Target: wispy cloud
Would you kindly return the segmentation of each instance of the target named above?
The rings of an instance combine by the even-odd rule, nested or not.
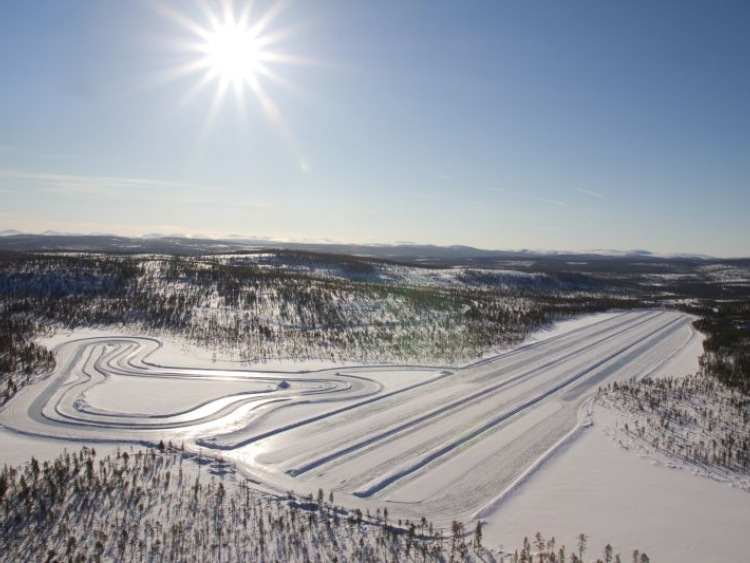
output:
[[[582,188],[576,188],[576,191],[596,198],[602,200],[606,199],[605,196],[595,191]]]
[[[82,159],[89,158],[88,155],[82,154],[59,152],[55,152],[53,153],[45,153],[38,155],[42,158],[53,160],[65,160]]]
[[[196,187],[191,184],[179,182],[149,179],[125,177],[93,176],[28,171],[15,169],[0,169],[0,176],[40,182],[48,182],[54,185],[76,187],[89,186],[101,189],[142,189],[165,188]]]
[[[544,198],[536,198],[538,201],[562,207],[569,207],[571,206],[567,203],[562,201]]]
[[[446,180],[450,180],[451,178],[450,176],[440,173],[435,172],[433,175],[435,177],[439,179]]]
[[[70,196],[121,197],[126,196],[152,202],[175,202],[193,204],[223,204],[237,206],[266,208],[274,206],[267,203],[249,201],[228,193],[226,189],[202,186],[197,184],[167,180],[129,177],[95,176],[26,171],[14,169],[0,169],[0,177],[11,178],[44,184],[43,190],[47,193]]]

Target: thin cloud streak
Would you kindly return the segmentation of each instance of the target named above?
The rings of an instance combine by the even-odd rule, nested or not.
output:
[[[60,185],[86,185],[103,188],[128,189],[178,188],[192,187],[196,188],[200,186],[179,182],[138,178],[76,175],[40,172],[32,172],[14,169],[0,169],[0,177],[16,178],[42,182],[53,182]]]
[[[217,204],[257,208],[272,208],[276,206],[268,203],[244,201],[237,197],[216,194],[219,189],[183,182],[141,178],[75,175],[27,171],[11,169],[0,169],[0,177],[13,178],[38,182],[47,182],[51,184],[43,188],[44,192],[63,196],[84,195],[101,197],[132,196],[130,191],[137,190],[137,198],[142,201],[175,202],[175,193],[179,194],[178,202],[182,204]],[[10,190],[0,189],[5,192]]]
[[[548,199],[544,198],[536,198],[538,201],[558,206],[563,207],[569,207],[571,206],[567,203],[557,200]]]
[[[602,200],[606,199],[605,196],[597,192],[590,190],[582,188],[576,188],[576,191],[596,198]]]

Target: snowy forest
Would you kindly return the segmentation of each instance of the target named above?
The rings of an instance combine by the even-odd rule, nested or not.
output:
[[[482,524],[467,531],[462,523],[454,520],[449,530],[436,529],[425,517],[418,521],[390,521],[387,510],[373,514],[336,506],[333,494],[320,490],[315,497],[298,498],[290,493],[285,498],[259,493],[236,475],[233,468],[219,459],[200,459],[163,443],[147,451],[118,451],[115,456],[98,456],[96,450],[88,447],[41,463],[34,458],[23,468],[4,467],[0,473],[0,531],[2,535],[1,561],[73,561],[207,561],[362,562],[367,561],[480,562],[515,563],[537,561],[580,563],[590,551],[585,533],[580,535],[572,546],[558,545],[554,538],[544,539],[540,532],[517,548],[499,553],[488,550],[482,544]],[[628,561],[607,544],[597,562]],[[636,550],[631,553],[633,563],[646,563],[650,559]]]
[[[53,360],[48,352],[33,343],[33,337],[46,331],[92,327],[111,327],[136,333],[176,335],[239,360],[258,362],[275,358],[320,359],[349,362],[439,364],[458,365],[480,358],[484,353],[517,343],[530,331],[556,319],[609,308],[630,308],[637,304],[630,290],[623,294],[601,281],[578,276],[467,269],[428,268],[340,256],[282,252],[194,258],[168,256],[70,255],[6,255],[0,262],[0,369],[4,397],[9,397],[35,373],[43,373]]]
[[[695,315],[694,327],[705,335],[699,372],[678,378],[640,379],[606,385],[598,391],[595,403],[618,414],[617,431],[621,444],[674,458],[750,491],[750,271],[744,263],[626,262],[511,261],[491,263],[427,263],[296,250],[266,249],[253,251],[186,255],[70,252],[0,253],[0,406],[9,403],[22,387],[50,374],[56,364],[52,352],[38,342],[41,336],[83,328],[104,328],[120,334],[171,336],[201,347],[217,356],[256,366],[276,359],[460,367],[521,342],[528,334],[553,322],[586,313],[656,307],[676,309]],[[53,461],[32,460],[20,467],[5,466],[0,473],[0,561],[473,561],[516,562],[651,561],[638,550],[589,545],[585,531],[565,545],[532,529],[522,545],[490,550],[483,545],[481,520],[468,529],[458,520],[448,529],[435,529],[427,514],[419,521],[390,520],[387,511],[372,513],[337,505],[333,492],[320,490],[317,496],[275,495],[257,491],[222,457],[205,457],[164,442],[145,450],[119,449],[116,454],[99,455],[91,448],[67,452]]]

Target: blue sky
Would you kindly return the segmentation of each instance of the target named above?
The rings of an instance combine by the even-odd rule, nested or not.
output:
[[[308,0],[280,4],[255,1],[247,23],[267,22],[261,33],[266,74],[253,73],[262,96],[246,85],[217,96],[221,77],[206,77],[207,69],[176,72],[196,62],[202,40],[194,29],[211,29],[206,11],[222,16],[222,2],[52,0],[8,3],[0,25],[0,228],[27,231],[109,232],[118,234],[179,233],[215,236],[234,234],[282,239],[377,243],[404,241],[501,249],[645,249],[666,253],[690,252],[724,256],[750,256],[750,2],[678,0],[615,2],[569,0],[459,2]],[[237,18],[247,3],[234,1],[231,11]]]

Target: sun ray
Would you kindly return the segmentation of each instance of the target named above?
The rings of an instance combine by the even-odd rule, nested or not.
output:
[[[200,10],[203,14],[203,18],[210,24],[203,29],[209,30],[214,27],[218,24],[220,20],[218,15],[216,12],[209,4],[206,0],[197,0],[197,5]],[[224,12],[227,10],[223,7],[227,2],[226,0],[222,0],[222,6],[221,11]]]
[[[253,6],[253,2],[249,1],[242,5],[242,7],[237,18],[237,22],[242,28],[248,28],[251,17]]]
[[[168,18],[187,31],[193,34],[198,35],[202,34],[206,29],[186,14],[169,5],[163,1],[158,1],[153,4],[153,9],[162,16]]]
[[[255,36],[262,36],[265,30],[281,13],[285,7],[285,3],[281,1],[272,4],[270,8],[261,16],[251,28],[250,30]]]

